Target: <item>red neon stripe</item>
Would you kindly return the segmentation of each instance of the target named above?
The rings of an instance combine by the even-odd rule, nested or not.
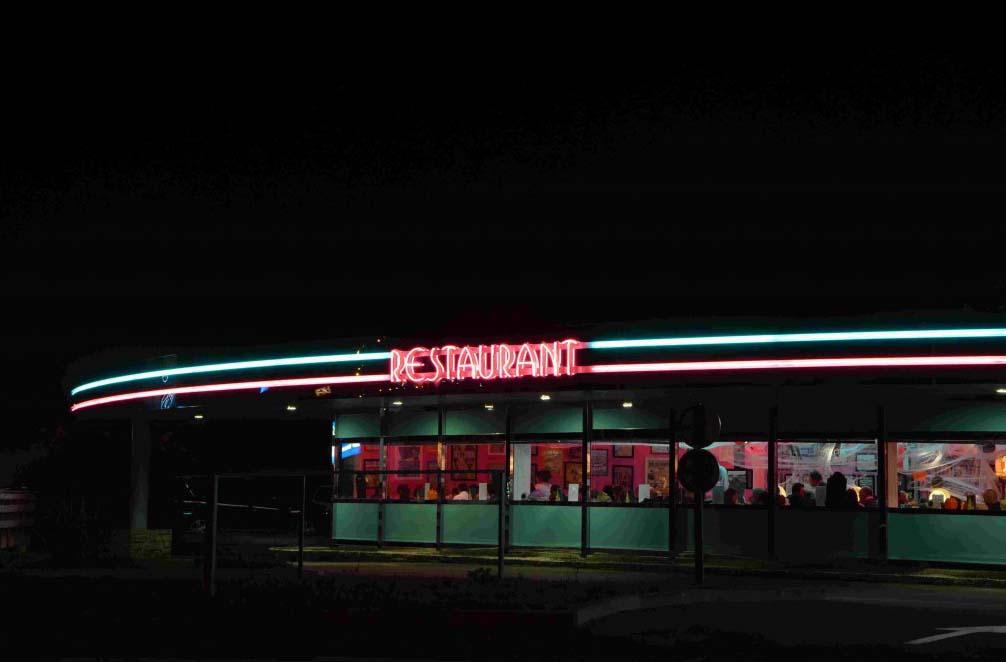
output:
[[[607,364],[587,366],[580,366],[579,371],[585,373],[669,372],[690,372],[748,370],[801,369],[816,368],[867,367],[984,366],[1006,365],[1006,355],[986,356],[859,357],[837,358],[787,359],[686,362],[620,364]]]
[[[390,374],[373,375],[336,376],[240,382],[169,388],[133,392],[88,400],[72,405],[71,412],[99,405],[171,394],[186,394],[255,389],[266,387],[271,388],[303,386],[315,386],[336,384],[384,382],[389,381]]]

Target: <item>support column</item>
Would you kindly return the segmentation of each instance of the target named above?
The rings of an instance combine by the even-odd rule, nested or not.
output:
[[[668,439],[669,461],[668,510],[668,561],[673,564],[677,555],[677,527],[676,529],[678,487],[677,482],[677,419],[675,410],[672,406],[669,412]]]
[[[885,406],[879,405],[877,411],[877,464],[878,474],[876,488],[876,495],[879,500],[879,517],[878,556],[881,561],[886,561],[888,556],[888,510],[893,501],[893,507],[897,508],[897,457],[896,448],[892,458],[890,451],[890,446],[887,439],[886,416]]]
[[[130,529],[136,530],[140,529],[144,530],[148,528],[149,486],[152,446],[150,426],[150,421],[145,418],[134,418],[132,422],[131,445],[130,498]]]

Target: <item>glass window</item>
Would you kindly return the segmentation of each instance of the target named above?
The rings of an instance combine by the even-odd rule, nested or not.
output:
[[[876,496],[877,472],[877,455],[875,440],[833,441],[779,441],[777,451],[777,468],[778,494],[785,497],[785,505],[791,507],[870,508],[879,507],[879,502]]]
[[[897,442],[898,501],[900,508],[955,510],[1002,510],[1006,477],[1006,442],[970,443],[942,442]]]
[[[437,497],[436,492],[437,479],[436,474],[417,473],[426,470],[436,471],[439,467],[437,457],[437,443],[428,441],[422,443],[403,441],[392,441],[385,444],[385,470],[399,472],[386,475],[387,488],[384,498],[398,502],[418,502],[430,500],[435,501]]]
[[[669,444],[658,441],[627,441],[623,442],[591,442],[589,466],[591,501],[598,503],[664,503],[671,490]]]
[[[333,454],[342,453],[341,462],[342,472],[338,477],[338,499],[380,499],[382,491],[382,478],[380,474],[367,474],[366,471],[378,471],[380,467],[380,447],[378,442],[348,442],[336,445]],[[339,457],[336,464],[338,468]]]
[[[483,441],[453,440],[444,444],[444,486],[444,501],[495,501],[497,497],[496,477],[490,470],[506,470],[505,444],[502,440],[497,443],[490,443]]]
[[[768,505],[768,446],[767,442],[742,441],[715,442],[705,449],[715,455],[720,465],[720,482],[705,494],[705,501],[720,505]],[[685,444],[678,444],[677,453],[677,461],[691,448]],[[693,500],[691,493],[685,493],[678,499],[687,503]],[[684,490],[678,485],[679,493]]]
[[[557,441],[545,443],[525,442],[515,442],[511,446],[512,501],[577,502],[582,500],[581,490],[583,486],[582,469],[582,441]]]

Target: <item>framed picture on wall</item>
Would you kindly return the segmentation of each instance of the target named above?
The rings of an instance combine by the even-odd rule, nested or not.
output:
[[[477,467],[477,446],[469,444],[460,445],[456,444],[450,446],[451,450],[451,470],[464,473],[451,473],[450,479],[457,481],[471,481],[476,479],[475,471]]]
[[[665,455],[669,454],[669,445],[665,444],[666,445],[651,445],[651,452],[654,454],[658,454]]]
[[[630,444],[613,444],[613,457],[618,458],[632,458],[634,454],[634,447]]]
[[[396,447],[398,458],[398,469],[401,471],[417,471],[420,467],[420,455],[421,447],[417,445],[402,445]]]
[[[572,462],[566,462],[564,465],[564,487],[568,488],[570,484],[582,485],[582,463],[577,461]]]
[[[501,456],[505,454],[505,443],[499,443],[497,444],[489,444],[488,449],[488,455],[493,456]]]
[[[569,460],[582,460],[582,447],[578,446],[571,446],[567,451],[567,456]]]
[[[660,496],[666,495],[669,491],[669,459],[659,458],[647,458],[645,464],[647,484],[650,486],[651,490],[656,492]]]
[[[545,448],[543,454],[542,469],[550,472],[552,480],[557,480],[563,469],[563,453],[561,449],[557,448]]]
[[[608,449],[590,450],[590,472],[592,476],[605,477],[609,475],[608,456]]]
[[[634,492],[633,481],[633,467],[622,465],[612,466],[612,483],[615,485],[622,485],[630,494]]]

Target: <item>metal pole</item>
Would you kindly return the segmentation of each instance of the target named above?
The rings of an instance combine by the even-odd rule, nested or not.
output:
[[[696,584],[702,585],[704,577],[704,560],[703,533],[703,511],[704,493],[694,492],[695,506],[694,539],[695,568],[696,580]]]
[[[501,501],[507,501],[507,507],[510,496],[511,482],[513,479],[511,468],[513,448],[512,441],[512,421],[511,417],[510,406],[507,405],[505,411],[505,472],[506,477],[505,488],[500,494]],[[504,524],[505,552],[510,551],[510,530],[509,513],[508,508],[504,506]]]
[[[767,517],[767,553],[769,559],[776,559],[776,523],[778,507],[777,449],[778,421],[778,405],[773,405],[769,411],[768,458],[768,486],[769,499]]]
[[[304,553],[304,538],[306,518],[306,475],[301,477],[302,480],[300,518],[299,525],[298,548],[298,578],[303,579]]]
[[[209,535],[210,559],[208,576],[209,592],[211,598],[215,596],[215,585],[217,566],[217,552],[216,548],[219,489],[219,476],[215,474],[213,478],[211,497],[210,528]]]
[[[506,498],[504,471],[497,471],[497,478],[498,518],[498,551],[497,570],[498,578],[502,579],[504,571],[505,544],[504,529]]]
[[[676,555],[676,536],[677,496],[678,492],[676,470],[677,457],[676,452],[677,448],[676,441],[676,411],[671,407],[669,415],[669,459],[668,512],[668,561],[673,565]]]
[[[888,554],[888,491],[890,487],[888,483],[888,467],[890,460],[888,450],[886,418],[886,411],[884,405],[879,405],[877,411],[877,468],[878,472],[876,486],[877,497],[879,501],[879,519],[878,556],[882,562],[887,560]]]

